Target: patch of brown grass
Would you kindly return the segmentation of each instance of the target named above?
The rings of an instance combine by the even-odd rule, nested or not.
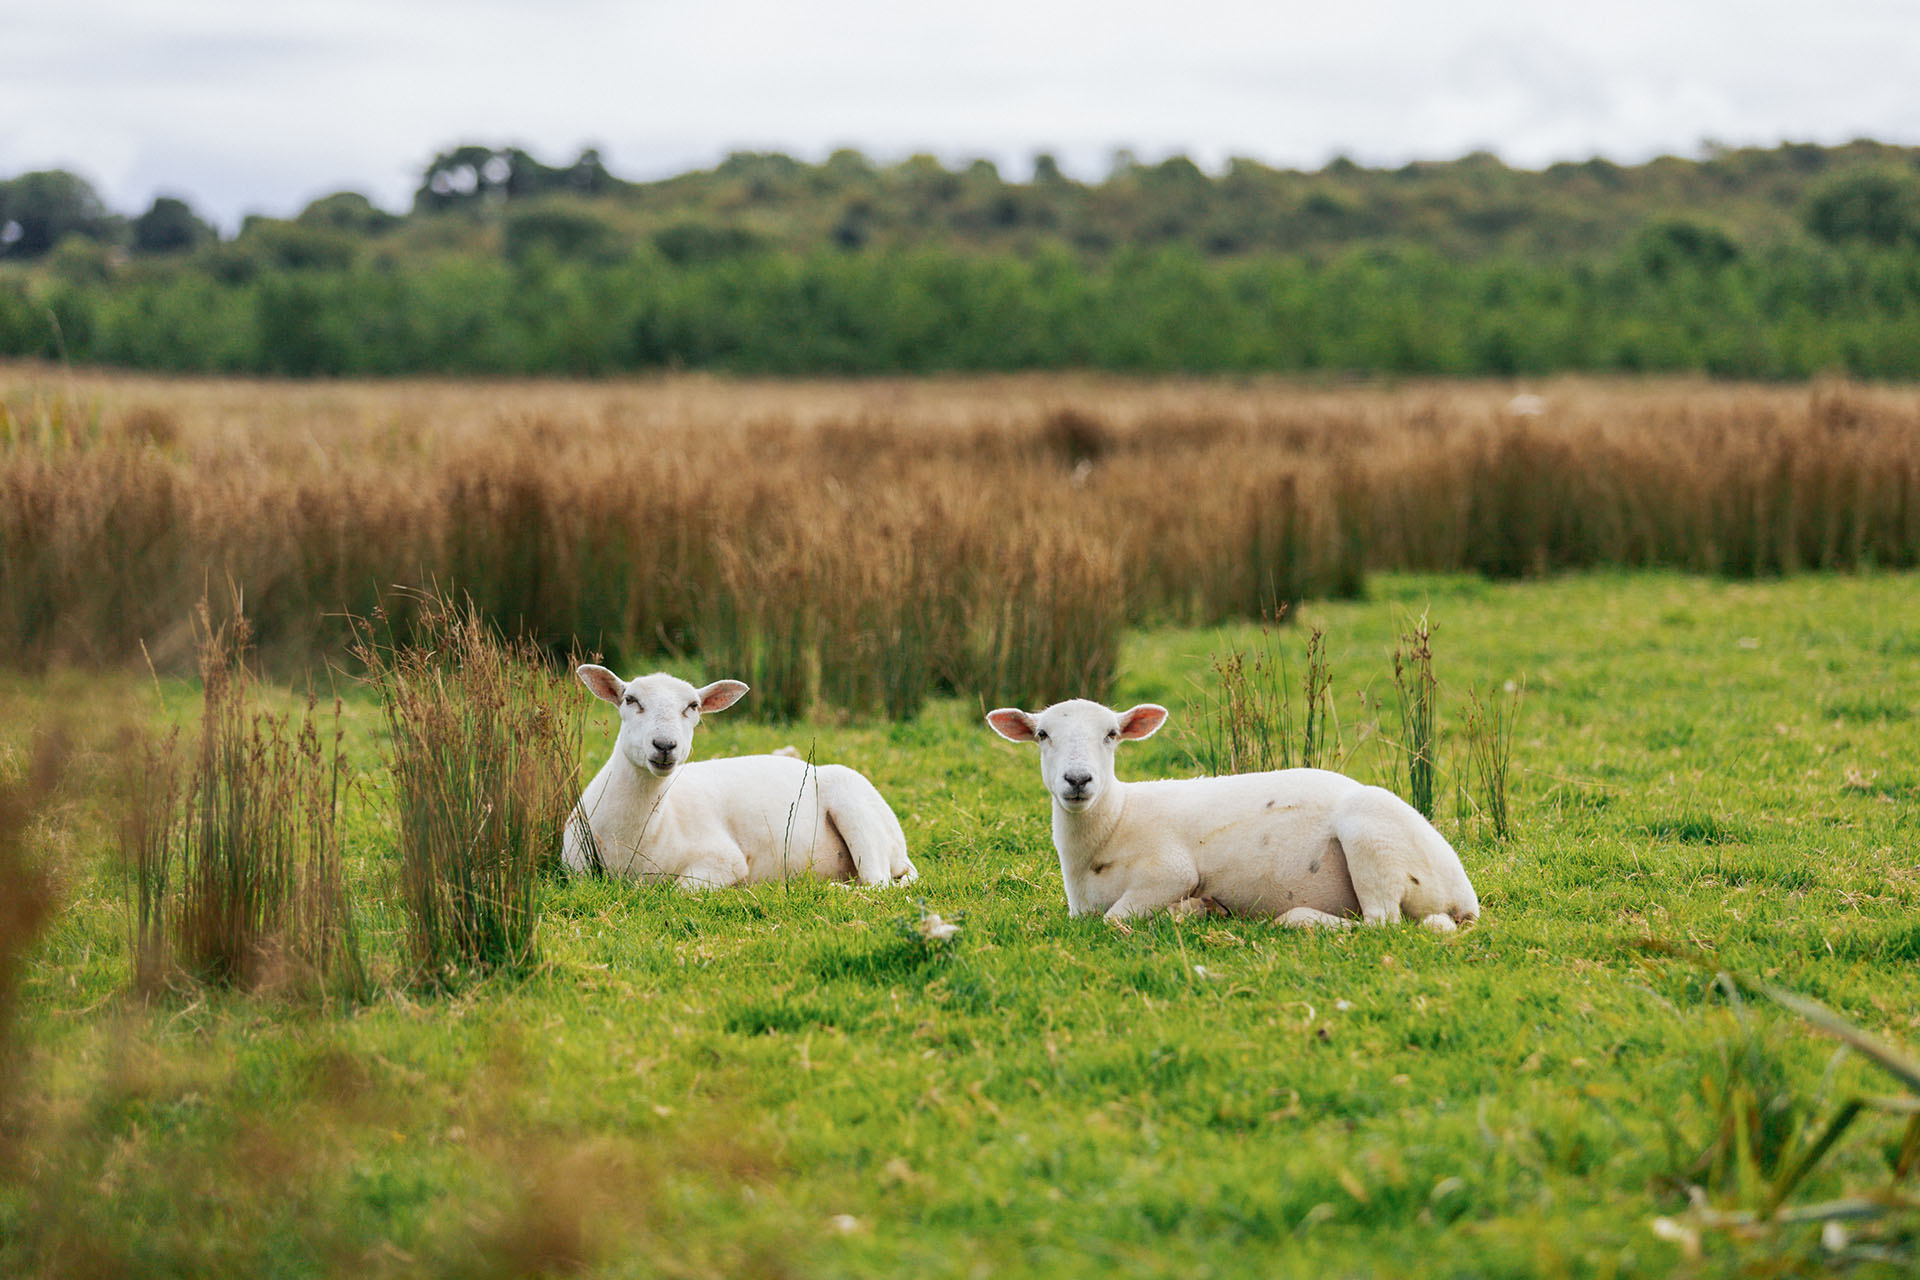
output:
[[[220,987],[356,994],[366,987],[352,905],[347,895],[337,819],[347,773],[336,701],[332,733],[325,733],[312,696],[300,720],[259,709],[247,660],[248,621],[236,602],[232,621],[216,624],[204,600],[198,610],[203,706],[197,738],[184,750],[179,732],[143,739],[127,761],[121,801],[121,850],[128,877],[135,984],[149,993],[186,981]]]
[[[367,616],[395,586],[438,582],[470,595],[486,620],[559,654],[580,645],[628,667],[663,654],[756,684],[755,714],[792,718],[820,705],[904,717],[937,691],[1031,704],[1105,688],[1122,624],[1264,616],[1299,598],[1356,593],[1367,567],[1470,570],[1503,577],[1611,564],[1743,575],[1920,563],[1920,392],[1827,381],[1811,388],[1562,380],[1541,387],[1544,412],[1511,413],[1512,385],[1481,383],[1323,389],[1286,383],[1145,382],[1069,377],[756,384],[690,377],[612,384],[294,384],[157,381],[103,374],[67,381],[27,368],[0,377],[22,425],[0,438],[0,643],[16,663],[125,658],[144,640],[161,665],[182,666],[192,649],[183,606],[223,573],[245,588],[264,653],[286,666],[337,653],[347,613]],[[26,429],[55,421],[168,423],[164,432]]]
[[[563,828],[579,794],[578,766],[586,705],[566,672],[549,669],[528,643],[506,643],[471,605],[434,593],[417,602],[416,629],[407,639],[389,640],[379,634],[380,619],[361,624],[355,650],[385,708],[399,839],[399,882],[414,970],[425,984],[448,984],[470,969],[518,968],[533,957],[541,872],[557,864]]]

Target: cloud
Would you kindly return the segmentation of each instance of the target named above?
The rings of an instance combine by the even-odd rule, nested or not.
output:
[[[1503,0],[1352,0],[1339,7],[1285,0],[1190,0],[1177,7],[1051,0],[980,0],[971,6],[732,0],[673,5],[584,0],[345,0],[303,8],[221,0],[75,0],[8,13],[8,74],[0,83],[0,173],[57,164],[90,174],[117,208],[141,208],[157,188],[183,192],[230,227],[247,208],[291,212],[313,196],[346,184],[404,205],[417,170],[436,150],[466,139],[515,142],[555,160],[598,142],[618,172],[654,176],[748,146],[814,156],[851,144],[891,157],[926,149],[951,159],[983,153],[1015,168],[1037,149],[1053,150],[1081,174],[1098,174],[1117,144],[1150,156],[1183,149],[1214,165],[1237,153],[1280,164],[1317,165],[1338,151],[1383,164],[1486,147],[1525,165],[1602,153],[1624,160],[1693,149],[1703,140],[1920,140],[1920,101],[1905,88],[1920,57],[1920,31],[1901,0],[1830,0],[1817,21],[1762,0],[1620,1],[1608,6],[1541,0],[1521,11]]]

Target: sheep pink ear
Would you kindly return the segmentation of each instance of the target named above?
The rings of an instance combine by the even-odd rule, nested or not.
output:
[[[1035,728],[1032,714],[1013,708],[1001,708],[989,712],[986,718],[989,725],[1002,737],[1015,742],[1030,742],[1035,740]]]
[[[609,669],[595,664],[584,664],[577,668],[577,676],[596,697],[617,705],[627,685]]]
[[[1160,729],[1169,715],[1168,709],[1156,704],[1140,704],[1121,714],[1119,732],[1123,740],[1138,740],[1148,738]]]
[[[702,713],[718,712],[731,706],[749,691],[749,686],[742,682],[728,679],[714,682],[698,690],[699,704]]]

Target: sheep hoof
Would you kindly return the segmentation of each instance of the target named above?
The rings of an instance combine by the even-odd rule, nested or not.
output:
[[[1455,931],[1457,926],[1452,917],[1444,913],[1436,913],[1424,917],[1421,923],[1428,928],[1440,933],[1450,933]]]

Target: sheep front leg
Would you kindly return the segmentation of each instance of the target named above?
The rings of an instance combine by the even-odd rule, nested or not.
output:
[[[1133,918],[1168,909],[1189,897],[1196,884],[1196,877],[1190,868],[1155,868],[1144,875],[1136,876],[1126,889],[1107,911],[1104,918],[1110,923],[1119,924]]]
[[[696,892],[728,887],[742,883],[747,879],[749,868],[745,858],[737,850],[730,855],[722,854],[698,860],[689,864],[675,876],[675,882],[683,891]]]

